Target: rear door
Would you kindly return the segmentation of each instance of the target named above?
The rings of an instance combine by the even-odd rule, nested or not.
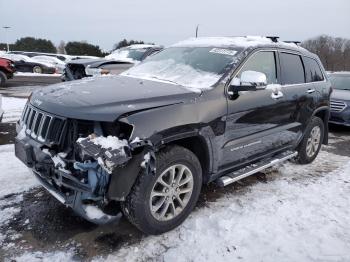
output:
[[[295,138],[294,126],[290,118],[290,105],[284,96],[274,96],[273,85],[277,85],[281,83],[278,56],[277,50],[261,50],[252,54],[242,65],[235,77],[240,77],[240,74],[245,71],[256,71],[264,73],[267,77],[268,87],[264,90],[239,92],[239,96],[234,99],[228,99],[228,113],[226,123],[225,137],[222,149],[221,165],[221,169],[226,169],[248,160],[255,158],[280,150],[290,144]]]
[[[298,53],[290,51],[281,51],[279,53],[281,73],[282,91],[290,108],[289,113],[289,117],[298,127],[298,138],[301,138],[302,132],[305,128],[316,107],[316,103],[318,92],[314,86],[306,81],[305,65],[303,61],[303,57]],[[298,143],[298,139],[294,142]]]

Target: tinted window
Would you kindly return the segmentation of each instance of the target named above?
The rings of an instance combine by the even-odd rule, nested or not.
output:
[[[306,82],[312,82],[323,81],[324,79],[322,72],[317,62],[313,59],[306,57],[304,57],[304,62],[306,78]]]
[[[268,84],[276,84],[277,82],[276,64],[275,59],[275,53],[273,52],[259,52],[250,57],[239,72],[238,77],[240,77],[241,73],[245,71],[255,71],[263,73],[266,75]]]
[[[285,84],[296,84],[305,83],[304,69],[302,64],[301,57],[298,55],[291,54],[285,53],[281,53],[280,56],[281,65],[282,73],[282,83]]]

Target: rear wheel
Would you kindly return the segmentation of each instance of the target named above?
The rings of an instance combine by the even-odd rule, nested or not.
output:
[[[41,67],[39,66],[34,66],[33,69],[33,73],[37,73],[41,74],[43,71]]]
[[[0,72],[0,87],[4,87],[7,81],[7,77],[6,74],[1,71]]]
[[[160,234],[173,229],[182,223],[187,217],[193,209],[198,199],[202,183],[202,172],[200,163],[196,156],[189,150],[179,146],[170,146],[157,155],[157,167],[155,175],[141,173],[131,192],[126,199],[122,206],[123,213],[129,220],[132,223],[142,231],[148,234]]]
[[[322,120],[318,117],[313,117],[307,127],[305,133],[304,137],[299,146],[298,153],[298,162],[301,164],[306,164],[310,163],[315,159],[319,152],[321,147],[324,136],[324,125]]]

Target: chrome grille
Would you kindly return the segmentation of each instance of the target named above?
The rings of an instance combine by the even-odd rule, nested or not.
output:
[[[27,104],[23,112],[21,119],[21,125],[26,127],[25,131],[27,135],[38,141],[46,144],[59,143],[65,128],[66,120],[63,118],[49,114],[45,112],[39,110],[28,104]]]
[[[345,102],[341,101],[332,100],[330,101],[331,111],[336,112],[342,112],[347,106]]]

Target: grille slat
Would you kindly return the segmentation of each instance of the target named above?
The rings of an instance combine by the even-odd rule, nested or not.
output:
[[[21,125],[26,127],[26,133],[38,141],[46,144],[50,144],[54,143],[58,144],[62,134],[64,130],[63,130],[65,125],[66,119],[46,113],[35,108],[27,104],[21,119]]]
[[[344,102],[342,101],[332,100],[330,101],[331,111],[336,112],[342,112],[347,106],[348,105]]]

